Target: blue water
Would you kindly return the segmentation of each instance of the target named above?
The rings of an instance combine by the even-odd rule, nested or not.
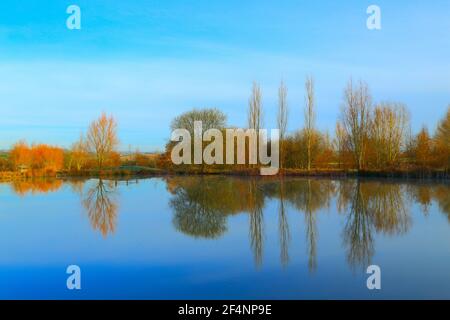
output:
[[[365,180],[248,179],[224,177],[178,177],[120,181],[55,181],[0,184],[0,299],[323,299],[450,298],[450,184]],[[368,290],[366,268],[373,263],[381,268],[381,290]],[[69,290],[66,285],[68,265],[78,265],[81,270],[81,290]]]

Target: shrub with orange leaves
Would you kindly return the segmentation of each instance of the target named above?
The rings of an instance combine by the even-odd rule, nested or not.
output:
[[[120,166],[121,162],[120,154],[118,152],[112,151],[109,155],[109,157],[106,162],[107,165],[113,167],[115,167]]]
[[[21,141],[14,145],[10,152],[10,160],[12,165],[15,170],[25,170],[32,171],[32,175],[47,175],[55,173],[63,168],[64,158],[64,154],[63,149],[45,144],[40,144],[29,147],[25,142]]]
[[[62,149],[57,147],[51,146],[45,144],[33,145],[31,149],[32,159],[32,166],[33,170],[38,170],[45,174],[55,173],[63,168],[64,160],[64,153]]]
[[[20,166],[29,167],[31,166],[32,160],[32,155],[30,147],[23,141],[19,141],[11,149],[9,158],[12,165],[15,170],[19,169]]]

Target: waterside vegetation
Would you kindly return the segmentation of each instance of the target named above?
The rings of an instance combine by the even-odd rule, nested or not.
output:
[[[280,169],[277,175],[330,176],[380,176],[426,178],[450,178],[450,107],[433,133],[424,126],[416,135],[411,132],[410,117],[407,106],[400,102],[374,102],[368,85],[362,81],[355,83],[350,80],[344,90],[340,115],[332,132],[322,132],[315,127],[316,115],[315,85],[313,77],[308,76],[305,81],[305,101],[303,106],[291,107],[288,102],[288,88],[284,82],[279,83],[277,125],[280,132]],[[41,177],[92,176],[146,176],[176,174],[208,174],[259,175],[259,166],[252,164],[226,164],[174,165],[171,159],[171,152],[175,145],[172,141],[167,142],[165,151],[161,153],[143,153],[138,150],[119,153],[118,124],[114,116],[102,113],[99,118],[91,123],[86,132],[71,147],[66,149],[41,143],[28,144],[24,141],[17,142],[8,150],[0,153],[0,181]],[[192,109],[176,117],[171,124],[171,129],[181,128],[194,132],[194,121],[202,121],[204,131],[211,128],[222,130],[233,127],[227,124],[227,115],[215,108]],[[255,81],[248,102],[248,128],[258,130],[263,129],[263,100],[261,87]],[[288,121],[301,123],[302,112],[304,126],[293,132],[287,133]],[[247,148],[246,159],[250,155]]]

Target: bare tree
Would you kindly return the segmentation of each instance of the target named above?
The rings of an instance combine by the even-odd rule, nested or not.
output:
[[[305,119],[305,131],[307,143],[307,169],[310,170],[311,168],[311,162],[312,157],[311,152],[312,147],[314,130],[315,114],[315,107],[314,84],[314,79],[310,76],[306,78],[305,85],[306,94],[305,99],[305,109],[304,113]]]
[[[283,141],[285,138],[287,126],[288,116],[287,92],[287,89],[283,81],[281,81],[280,86],[278,90],[278,113],[277,118],[278,128],[280,132],[280,167],[283,168]]]
[[[401,150],[405,146],[407,130],[408,130],[409,116],[405,106],[399,103],[381,103],[375,107],[373,117],[371,128],[371,138],[376,154],[376,165],[379,167],[395,164],[398,160]]]
[[[249,101],[248,118],[248,123],[249,129],[254,129],[258,135],[259,131],[262,125],[262,96],[260,87],[258,83],[254,82],[253,84],[252,91]],[[249,147],[248,155],[249,159],[253,156],[252,152],[255,152]],[[257,147],[259,143],[259,139],[256,140]]]
[[[87,142],[84,138],[82,134],[80,134],[79,140],[72,144],[68,169],[71,170],[73,164],[74,167],[75,165],[76,170],[79,171],[83,168],[88,160],[88,147]]]
[[[338,159],[338,163],[340,169],[343,163],[343,157],[346,146],[347,136],[345,130],[340,122],[337,122],[335,132],[335,149],[337,153]]]
[[[372,101],[368,86],[365,82],[360,81],[359,86],[355,87],[354,88],[352,80],[350,80],[344,93],[344,101],[342,107],[342,122],[348,138],[349,147],[353,154],[358,170],[362,170],[364,168],[365,152],[370,130],[370,117]]]
[[[253,84],[251,97],[249,99],[248,122],[249,128],[254,129],[258,132],[262,125],[262,96],[260,87],[255,81]]]
[[[113,116],[108,116],[104,113],[96,120],[97,121],[92,122],[89,128],[87,136],[87,141],[90,151],[94,153],[96,158],[97,164],[99,169],[102,169],[105,163],[118,146],[117,129],[117,124]]]

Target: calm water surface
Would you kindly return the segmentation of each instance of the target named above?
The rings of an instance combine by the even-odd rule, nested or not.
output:
[[[0,184],[0,298],[129,299],[210,299],[243,298],[268,299],[349,298],[379,299],[392,298],[450,298],[450,184],[377,180],[261,179],[216,177],[173,177],[123,181],[91,180],[18,182]],[[382,273],[382,290],[370,292],[366,286],[366,267],[372,264],[380,265]],[[66,267],[73,264],[80,266],[82,274],[82,289],[71,291],[66,288]]]

